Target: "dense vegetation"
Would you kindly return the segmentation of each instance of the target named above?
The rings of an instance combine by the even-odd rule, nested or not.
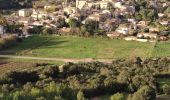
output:
[[[106,95],[118,93],[112,96],[111,95],[111,100],[125,100],[122,98],[127,98],[130,100],[146,100],[155,100],[156,94],[160,94],[163,92],[169,95],[169,87],[165,85],[165,86],[161,87],[155,78],[160,78],[164,77],[169,78],[170,59],[166,58],[153,58],[147,59],[142,61],[138,56],[137,58],[129,60],[120,59],[114,60],[111,64],[107,64],[99,62],[80,63],[74,64],[76,63],[68,63],[64,65],[59,67],[55,65],[47,64],[36,64],[32,70],[15,71],[11,71],[6,73],[2,75],[0,81],[1,89],[1,93],[0,98],[4,100],[9,100],[13,99],[18,100],[24,100],[22,99],[33,100],[38,99],[45,100],[43,99],[52,100],[64,99],[75,100],[76,98],[79,100],[84,100],[84,98],[90,98],[96,96],[102,95]],[[128,97],[120,93],[129,94]]]
[[[21,40],[19,39],[18,39],[14,36],[12,35],[8,35],[10,36],[0,37],[0,50],[5,48],[9,48],[11,46],[16,45],[17,42]]]
[[[32,0],[0,0],[0,9],[18,9],[24,7],[31,7],[32,5]]]

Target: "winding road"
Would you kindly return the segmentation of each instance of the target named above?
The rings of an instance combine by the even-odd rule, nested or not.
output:
[[[16,59],[21,59],[36,60],[51,61],[55,61],[70,62],[89,62],[96,61],[110,63],[112,62],[112,59],[95,59],[89,58],[81,59],[67,58],[52,58],[42,57],[38,57],[24,56],[10,55],[0,55],[0,58],[8,58],[13,59],[11,58]]]

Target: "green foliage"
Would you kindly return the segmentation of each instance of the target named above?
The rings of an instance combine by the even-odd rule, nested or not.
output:
[[[69,19],[68,23],[70,27],[74,28],[79,26],[80,25],[79,22],[75,19]]]
[[[125,83],[129,83],[130,82],[130,78],[131,76],[129,72],[127,71],[121,71],[117,77],[118,82]]]
[[[68,26],[67,23],[66,23],[64,18],[60,18],[58,19],[56,24],[57,28],[67,27]]]
[[[77,100],[85,100],[85,99],[84,95],[82,91],[79,91],[77,94]]]
[[[48,78],[49,77],[56,78],[58,76],[59,72],[58,66],[50,66],[46,67],[43,71],[43,74]]]
[[[147,33],[149,33],[149,28],[146,28],[142,29],[142,32]]]
[[[38,72],[33,71],[31,72],[23,71],[19,72],[13,71],[9,71],[11,72],[5,73],[5,74],[1,76],[1,78],[0,82],[4,84],[7,83],[15,83],[16,84],[17,83],[24,84],[28,82],[34,82],[38,80],[39,78],[39,77],[37,73]]]
[[[163,93],[166,95],[168,95],[170,91],[170,89],[169,85],[165,84],[162,86]]]
[[[22,99],[27,100],[63,100],[67,99],[71,100],[75,100],[75,95],[73,91],[65,85],[63,84],[57,84],[54,82],[52,82],[48,84],[43,88],[32,87],[30,91],[20,90],[10,92],[7,94],[1,93],[0,98],[7,100],[24,100]]]
[[[6,74],[5,73],[6,77],[2,78],[0,81],[1,90],[0,91],[0,97],[3,100],[14,100],[12,99],[21,100],[25,99],[28,100],[57,100],[61,100],[65,99],[74,100],[77,98],[79,100],[83,100],[86,98],[90,98],[95,96],[113,94],[112,99],[115,100],[124,100],[125,96],[120,93],[134,93],[134,96],[130,95],[128,97],[129,100],[155,100],[155,92],[160,88],[155,79],[155,77],[168,77],[168,75],[161,74],[169,69],[169,65],[170,59],[166,58],[158,58],[156,59],[147,59],[142,61],[141,66],[137,66],[134,61],[129,64],[129,60],[119,59],[115,60],[110,64],[103,63],[99,62],[77,63],[68,63],[63,66],[63,71],[61,72],[58,71],[58,67],[45,64],[39,65],[32,71],[16,71]],[[31,80],[35,79],[34,75],[36,75],[31,72],[34,72],[40,76],[43,74],[47,76],[44,78],[39,78],[33,81]],[[80,91],[77,94],[77,90],[82,90]],[[167,90],[167,86],[165,89]]]
[[[45,35],[53,34],[53,30],[50,28],[45,28],[42,30],[42,34]]]
[[[10,33],[21,33],[22,30],[20,29],[24,27],[23,26],[22,24],[10,24],[12,25],[7,24],[6,28],[8,29],[6,31]]]
[[[155,100],[156,99],[156,95],[155,91],[152,87],[148,86],[145,86],[141,87],[136,93],[135,92],[133,97],[132,100]]]
[[[28,31],[28,33],[33,34],[38,34],[42,33],[43,27],[35,26],[33,28],[29,28]]]
[[[94,31],[98,29],[98,22],[96,21],[88,20],[90,21],[86,21],[85,25],[86,29],[89,33],[94,34]]]
[[[126,100],[125,96],[121,93],[117,93],[111,96],[111,100]]]
[[[137,31],[133,29],[132,28],[129,32],[129,35],[134,36],[138,35],[137,34]]]

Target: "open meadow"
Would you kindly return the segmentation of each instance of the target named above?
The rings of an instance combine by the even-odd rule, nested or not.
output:
[[[24,40],[23,42],[19,43],[15,46],[9,48],[0,52],[2,54],[11,54],[27,56],[43,57],[64,58],[91,58],[102,59],[123,58],[127,58],[133,56],[139,56],[144,58],[153,57],[161,57],[170,56],[170,41],[165,42],[151,43],[144,43],[132,41],[128,41],[115,39],[102,38],[100,37],[96,38],[90,37],[92,38],[75,37],[67,36],[68,37],[60,36],[33,36]]]

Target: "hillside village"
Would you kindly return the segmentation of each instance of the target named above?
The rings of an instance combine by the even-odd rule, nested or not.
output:
[[[107,36],[111,38],[122,38],[126,40],[132,40],[144,42],[151,41],[164,41],[169,39],[170,33],[170,2],[168,1],[159,0],[155,1],[156,0],[150,0],[146,2],[143,0],[101,0],[97,1],[89,0],[82,0],[70,1],[66,0],[66,2],[56,3],[49,1],[33,1],[33,8],[27,8],[21,9],[17,11],[6,17],[7,24],[0,24],[0,34],[9,33],[14,33],[27,35],[30,34],[36,34],[44,32],[44,34],[48,32],[48,33],[52,33],[62,35],[76,35],[83,36],[98,35],[102,35]]]
[[[0,0],[0,83],[0,100],[170,100],[170,0]]]

